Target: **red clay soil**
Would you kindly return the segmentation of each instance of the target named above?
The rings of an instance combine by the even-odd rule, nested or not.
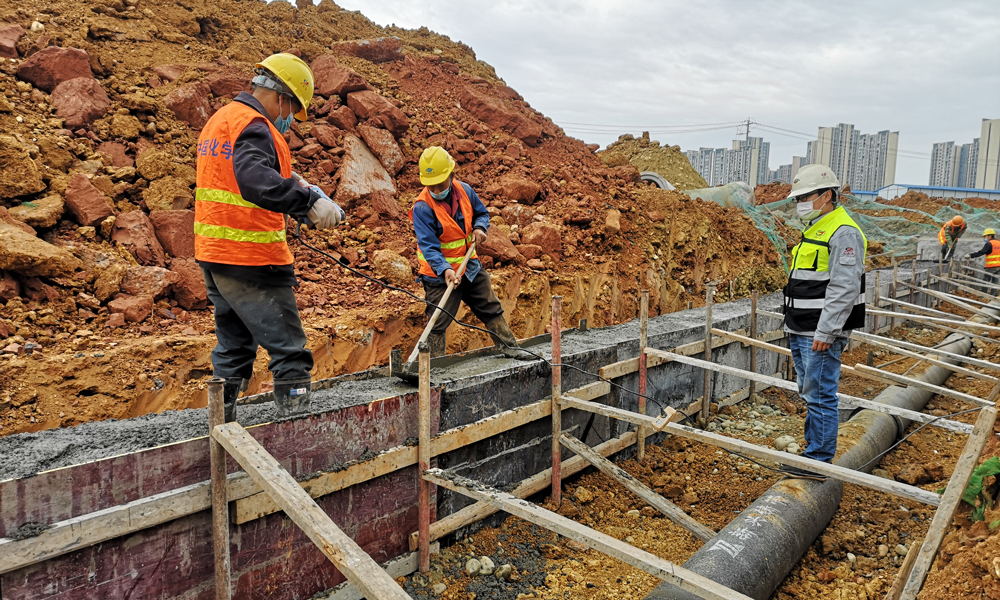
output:
[[[756,186],[755,191],[755,197],[757,205],[767,204],[784,200],[786,200],[791,190],[791,185],[780,181]]]

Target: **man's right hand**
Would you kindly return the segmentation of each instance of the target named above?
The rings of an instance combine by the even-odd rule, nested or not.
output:
[[[308,212],[307,216],[312,223],[319,229],[328,229],[334,227],[340,223],[344,216],[343,212],[338,205],[328,198],[324,197],[319,197]]]
[[[444,274],[446,284],[450,285],[453,284],[458,285],[459,279],[456,273],[453,269],[448,269]]]

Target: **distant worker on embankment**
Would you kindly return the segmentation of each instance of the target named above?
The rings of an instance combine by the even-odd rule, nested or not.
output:
[[[799,393],[807,405],[804,433],[806,446],[803,457],[831,463],[836,453],[839,420],[837,395],[841,366],[840,357],[852,329],[863,328],[865,321],[865,260],[867,241],[860,228],[838,202],[840,184],[830,168],[822,165],[810,165],[801,169],[794,180],[789,198],[795,201],[797,214],[807,225],[801,242],[792,249],[791,271],[784,292],[784,331],[789,334],[792,357],[796,371]],[[825,480],[825,476],[791,466],[782,466],[781,471],[790,477]]]
[[[442,299],[449,284],[456,282],[455,291],[449,296],[447,304],[441,308],[452,315],[456,314],[461,302],[465,303],[490,332],[495,344],[508,356],[518,357],[517,342],[504,316],[502,305],[492,290],[490,277],[474,252],[464,273],[456,273],[473,241],[479,247],[486,239],[490,224],[489,213],[471,185],[454,179],[455,161],[443,147],[431,146],[424,150],[419,160],[420,180],[425,187],[416,199],[409,213],[417,240],[419,271],[417,281],[423,285],[427,302],[426,314],[429,320]],[[431,357],[444,356],[446,345],[446,330],[453,319],[442,311],[427,338]]]
[[[941,246],[941,257],[944,262],[949,260],[958,240],[967,231],[967,226],[963,219],[960,215],[956,215],[950,221],[946,222],[939,232],[938,239]]]
[[[274,380],[275,405],[279,418],[310,411],[312,352],[305,347],[306,339],[292,288],[297,284],[293,267],[293,257],[287,245],[285,213],[303,221],[305,217],[318,228],[332,228],[344,218],[343,211],[318,187],[301,184],[292,178],[290,150],[282,134],[290,128],[293,117],[304,121],[313,96],[314,76],[307,64],[292,54],[274,54],[256,65],[252,94],[244,92],[213,115],[201,132],[197,152],[197,184],[195,210],[195,256],[203,270],[209,300],[214,304],[217,344],[212,353],[214,376],[224,378],[225,421],[235,421],[237,396],[248,385],[259,344],[268,351]]]
[[[996,283],[1000,274],[1000,241],[996,240],[996,233],[994,229],[990,228],[984,230],[983,235],[985,243],[981,250],[964,256],[966,260],[982,256],[986,256],[985,261],[985,271],[990,274],[984,278],[987,283]]]

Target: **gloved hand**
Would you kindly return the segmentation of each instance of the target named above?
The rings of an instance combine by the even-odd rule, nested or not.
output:
[[[336,226],[342,221],[345,215],[344,211],[324,193],[313,205],[306,216],[314,225],[320,229],[328,229]]]
[[[966,260],[967,260],[971,259],[971,255],[972,254],[966,253],[963,258]]]

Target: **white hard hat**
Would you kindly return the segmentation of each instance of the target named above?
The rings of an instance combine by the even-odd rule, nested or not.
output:
[[[840,183],[830,167],[824,165],[812,164],[801,168],[796,175],[792,183],[792,187],[788,198],[791,199],[806,195],[818,190],[831,189],[840,189]]]

